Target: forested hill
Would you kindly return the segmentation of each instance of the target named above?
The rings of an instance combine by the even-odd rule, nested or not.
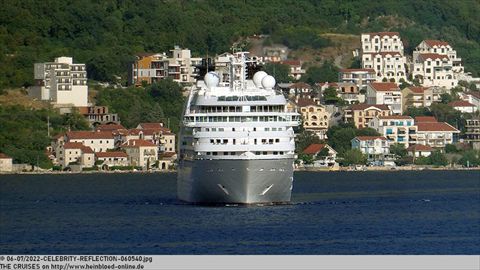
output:
[[[144,1],[123,0],[81,1],[49,0],[42,1],[30,0],[1,1],[0,16],[0,88],[26,86],[32,84],[33,62],[50,61],[59,55],[72,55],[76,62],[87,63],[89,78],[104,81],[112,81],[115,74],[125,78],[127,64],[134,53],[146,51],[153,52],[168,51],[174,44],[190,48],[194,55],[212,54],[227,51],[233,42],[239,38],[255,34],[270,34],[272,41],[300,47],[306,46],[318,49],[329,44],[318,35],[325,33],[345,33],[356,34],[369,31],[400,31],[408,52],[423,39],[440,39],[448,41],[456,48],[467,69],[477,75],[480,71],[480,2],[476,0],[453,1],[449,0],[385,0],[381,1],[361,0],[326,0],[322,1],[272,0],[206,0],[188,1],[184,0]]]

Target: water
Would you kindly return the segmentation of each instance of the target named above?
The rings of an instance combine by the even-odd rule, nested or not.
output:
[[[295,172],[293,201],[290,205],[254,207],[214,207],[185,205],[176,201],[175,174],[136,174],[0,175],[0,254],[38,253],[47,254],[414,254],[480,254],[480,171],[424,171],[419,172],[345,172],[325,173]]]

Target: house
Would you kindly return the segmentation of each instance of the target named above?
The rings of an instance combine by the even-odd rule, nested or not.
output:
[[[444,122],[439,122],[433,117],[416,117],[415,122],[418,128],[417,135],[417,144],[427,145],[434,148],[444,148],[446,144],[451,144],[457,141],[456,136],[461,132],[449,124]]]
[[[434,102],[440,102],[441,98],[440,94],[432,87],[419,87],[412,86],[404,88],[401,92],[402,92],[402,105],[404,112],[410,107],[420,108],[421,107],[428,107]]]
[[[417,144],[412,144],[406,149],[409,156],[418,157],[426,157],[430,156],[433,151],[434,151],[433,148],[427,145]]]
[[[126,130],[126,129],[123,125],[119,124],[100,124],[95,127],[95,131],[113,132],[115,131],[122,130]]]
[[[303,154],[309,155],[313,156],[315,160],[314,162],[314,166],[317,167],[331,167],[336,165],[337,152],[331,147],[327,144],[310,144],[303,152]],[[326,155],[318,155],[322,152],[326,152]]]
[[[356,128],[364,128],[369,126],[369,122],[376,116],[386,116],[391,115],[391,110],[387,105],[377,104],[356,104],[351,106],[347,109],[345,109],[344,120],[346,122],[353,122]]]
[[[36,63],[34,65],[34,85],[28,89],[29,96],[41,100],[49,101],[56,106],[63,107],[80,107],[88,105],[88,94],[86,64],[73,63],[73,57],[57,57],[54,62]]]
[[[120,119],[116,113],[109,113],[108,108],[107,106],[89,106],[85,107],[78,107],[78,112],[86,118],[90,125],[90,126],[95,127],[99,125],[120,124]]]
[[[135,140],[130,140],[121,145],[123,149],[125,149],[130,165],[135,166],[141,167],[145,169],[149,169],[155,164],[158,159],[158,147],[153,143],[149,141],[140,139],[133,139]]]
[[[357,85],[353,83],[347,83],[343,82],[345,83],[337,83],[337,96],[338,96],[348,105],[361,103],[365,102],[365,95],[361,94],[360,95],[359,89]]]
[[[393,114],[402,114],[403,110],[402,109],[402,93],[399,87],[394,83],[385,83],[372,83],[367,85],[367,91],[366,96],[367,104],[383,104],[389,107]]]
[[[339,74],[339,82],[344,83],[353,83],[360,89],[366,88],[367,83],[368,84],[376,81],[376,73],[374,69],[370,68],[361,68],[357,69],[340,69]]]
[[[307,83],[302,82],[298,82],[292,84],[289,89],[289,94],[297,96],[298,95],[304,95],[312,93],[313,88]]]
[[[461,99],[470,103],[476,106],[478,110],[479,108],[480,110],[480,92],[477,92],[472,91],[468,92],[462,92],[458,93],[460,98]]]
[[[391,158],[388,141],[385,137],[381,136],[357,136],[351,140],[352,149],[356,149],[360,150],[363,154],[367,155],[368,161],[372,163],[372,162],[381,161],[383,165],[383,163],[391,160]]]
[[[295,79],[295,80],[299,80],[306,72],[306,70],[302,68],[302,64],[300,60],[284,60],[286,61],[282,61],[281,64],[288,65],[290,69],[289,70],[289,76]]]
[[[320,139],[326,139],[326,133],[329,126],[329,122],[331,115],[327,110],[325,106],[321,105],[317,99],[307,98],[297,98],[296,101],[297,106],[302,116],[304,129],[310,131],[314,132]]]
[[[170,50],[170,57],[163,53],[140,53],[135,56],[135,61],[129,66],[128,77],[128,81],[130,85],[140,86],[144,83],[150,84],[168,77],[181,84],[191,84],[195,82],[195,77],[197,75],[195,66],[201,64],[202,59],[193,57],[192,58],[190,49],[184,49],[174,45],[174,49]]]
[[[473,149],[480,150],[480,120],[479,118],[475,118],[473,119],[468,119],[466,120],[465,131],[465,142],[470,143]]]
[[[467,101],[461,100],[457,101],[454,101],[449,103],[448,105],[454,108],[454,109],[463,113],[473,113],[477,111],[478,109],[478,107],[472,104]]]
[[[461,58],[457,57],[457,53],[449,43],[444,41],[436,40],[423,40],[415,49],[413,52],[413,57],[414,63],[418,59],[419,55],[429,53],[433,54],[446,55],[451,63],[451,68],[454,73],[456,77],[464,72],[464,67],[463,69]]]
[[[129,166],[128,160],[128,156],[125,152],[119,151],[114,151],[110,152],[101,152],[95,153],[96,159],[98,161],[102,161],[101,166],[105,168],[105,166],[107,167],[120,166]]]
[[[167,170],[171,168],[175,163],[177,158],[177,154],[174,152],[164,152],[160,154],[158,168],[161,170]]]
[[[13,170],[13,166],[12,161],[13,161],[12,157],[9,156],[3,153],[0,153],[0,172],[12,172]]]
[[[110,149],[114,149],[115,145],[114,136],[112,132],[108,131],[99,131],[95,132],[89,131],[69,131],[71,132],[66,132],[65,137],[65,142],[77,142],[81,143],[86,146],[90,147],[94,152],[103,152]]]
[[[411,65],[412,74],[413,78],[418,79],[419,83],[425,86],[435,86],[444,87],[450,89],[458,85],[458,81],[455,76],[452,66],[453,66],[452,61],[448,56],[444,54],[432,53],[419,53],[416,57]]]
[[[402,144],[407,148],[411,144],[415,144],[417,137],[417,127],[414,123],[414,119],[410,116],[396,115],[392,115],[388,116],[376,116],[370,121],[369,126],[374,129],[386,138],[387,138],[389,144],[391,145],[395,143]]]
[[[404,55],[404,50],[403,43],[398,32],[379,32],[375,33],[365,33],[361,35],[362,53],[362,69],[372,69],[375,71],[376,79],[379,83],[384,80],[398,82],[402,80],[406,80],[406,58]]]
[[[65,168],[71,165],[78,165],[82,168],[89,168],[95,166],[95,155],[93,151],[90,147],[86,146],[79,142],[65,142],[60,148],[59,152],[57,154],[57,158],[61,166]]]

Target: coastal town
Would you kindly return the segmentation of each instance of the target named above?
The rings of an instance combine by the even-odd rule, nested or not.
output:
[[[289,101],[288,110],[294,110],[301,114],[302,122],[296,133],[297,155],[296,168],[311,170],[347,170],[420,168],[467,168],[480,166],[480,78],[473,77],[462,65],[462,59],[448,42],[427,39],[420,42],[410,56],[405,53],[403,42],[398,32],[361,33],[361,47],[351,53],[359,60],[360,66],[355,68],[339,68],[337,81],[303,80],[309,73],[303,61],[289,58],[288,49],[283,46],[264,47],[260,55],[250,54],[251,64],[249,74],[268,66],[280,69],[287,66],[287,79],[277,80],[276,90],[283,92]],[[139,122],[126,128],[117,112],[107,106],[95,104],[87,77],[87,66],[83,63],[75,63],[73,57],[59,56],[51,62],[35,63],[32,74],[35,83],[27,89],[29,98],[49,104],[62,115],[79,114],[89,123],[89,130],[70,130],[50,135],[49,122],[45,123],[51,143],[44,150],[53,167],[41,168],[36,164],[19,163],[7,153],[0,153],[0,172],[11,172],[89,171],[173,171],[176,166],[178,137],[168,120],[153,122]],[[219,71],[223,69],[230,53],[226,52],[211,58],[193,57],[189,49],[176,46],[168,53],[139,53],[128,67],[128,87],[146,87],[167,79],[179,84],[183,94],[209,71]],[[115,89],[127,87],[116,84],[99,83],[98,87]],[[255,35],[252,39],[262,38]]]

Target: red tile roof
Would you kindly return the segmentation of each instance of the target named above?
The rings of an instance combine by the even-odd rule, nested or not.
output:
[[[310,98],[298,98],[296,101],[296,103],[299,107],[314,106],[318,106],[317,102]]]
[[[436,46],[449,46],[449,43],[444,41],[436,40],[424,40],[424,41],[427,45],[431,47]]]
[[[378,55],[381,55],[383,57],[388,56],[386,55],[397,56],[401,56],[400,52],[392,51],[388,52],[380,52],[370,53],[370,55],[372,55],[374,57]]]
[[[476,106],[472,104],[467,101],[461,100],[457,101],[455,101],[448,103],[449,106],[456,107],[474,107]]]
[[[400,36],[399,32],[374,32],[370,33],[366,33],[370,35],[370,37],[377,36],[383,37],[384,36],[389,36],[391,37],[396,35],[396,36],[400,37]]]
[[[309,89],[313,88],[308,84],[303,82],[298,82],[293,84],[289,87],[292,89]]]
[[[417,123],[418,128],[418,132],[425,131],[444,131],[459,132],[457,129],[447,123],[443,122],[435,122],[437,123],[431,122],[419,122],[421,123]]]
[[[416,87],[410,86],[412,87],[406,87],[409,89],[413,92],[419,94],[423,94],[426,89],[429,89],[426,87]]]
[[[350,109],[353,110],[364,110],[368,108],[372,107],[376,108],[380,110],[390,110],[388,106],[383,104],[369,104],[364,103],[360,104],[355,104],[350,106]]]
[[[405,150],[410,151],[433,151],[433,148],[427,145],[417,144],[415,144],[410,146]]]
[[[421,123],[438,122],[436,118],[432,116],[419,116],[415,117],[415,122],[417,123]]]
[[[99,158],[118,157],[128,157],[126,153],[121,151],[115,151],[113,152],[98,152],[94,155],[98,156],[96,157]]]
[[[424,61],[428,59],[432,59],[433,60],[438,59],[442,60],[444,59],[448,59],[448,57],[447,55],[443,55],[435,53],[424,53],[419,55],[419,60],[423,60]]]
[[[358,136],[354,138],[357,139],[360,141],[366,141],[379,139],[382,140],[386,140],[386,138],[382,136]]]
[[[11,159],[11,157],[3,153],[0,153],[0,159]]]
[[[93,154],[94,152],[90,147],[86,146],[82,146],[81,150],[82,150],[83,153]]]
[[[377,118],[382,119],[409,119],[413,120],[413,118],[409,116],[401,115],[391,115],[389,116],[380,116]]]
[[[98,131],[112,131],[124,129],[126,128],[121,125],[122,124],[100,124],[102,125],[98,125],[95,130]]]
[[[68,139],[113,139],[113,135],[112,132],[108,131],[101,131],[97,132],[87,131],[71,131],[66,133]]]
[[[400,91],[400,89],[397,85],[397,84],[390,82],[374,82],[376,83],[371,83],[369,84],[374,90],[379,91]]]
[[[140,123],[139,125],[141,129],[158,129],[163,128],[163,124],[161,123]]]
[[[66,142],[63,146],[64,149],[82,149],[82,148],[84,145],[82,143],[78,142]]]
[[[295,66],[301,66],[301,64],[300,60],[284,60],[286,61],[282,61],[281,63],[286,65]]]
[[[145,147],[155,147],[157,146],[153,143],[149,141],[138,139],[133,139],[135,140],[130,140],[126,142],[121,146],[124,147],[128,147],[132,148]]]
[[[314,155],[321,151],[325,146],[327,144],[311,144],[305,149],[304,149],[303,153],[306,154],[310,154]]]
[[[165,152],[161,154],[161,157],[168,158],[175,156],[177,154],[174,152]]]

